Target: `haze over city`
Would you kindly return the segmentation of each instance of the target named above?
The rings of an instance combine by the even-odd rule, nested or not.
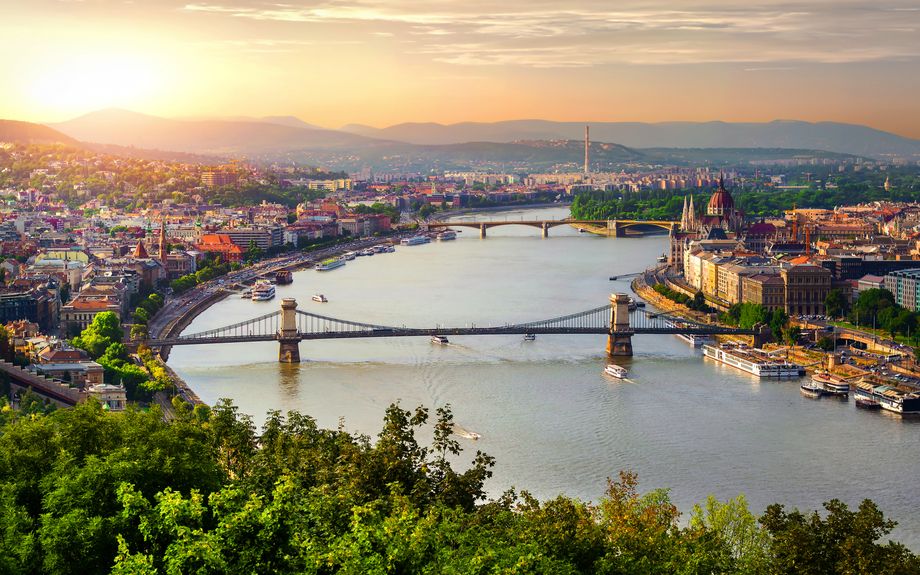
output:
[[[485,122],[529,118],[562,121],[695,121],[762,122],[781,119],[859,123],[912,138],[920,137],[920,119],[910,111],[920,84],[916,70],[920,11],[913,2],[767,1],[752,7],[716,0],[705,5],[677,0],[615,3],[581,0],[563,4],[541,1],[481,2],[353,1],[267,3],[248,0],[127,2],[38,0],[5,6],[1,43],[6,71],[0,118],[53,123],[111,106],[167,117],[294,115],[315,125],[336,129],[351,122],[383,127],[404,122]]]

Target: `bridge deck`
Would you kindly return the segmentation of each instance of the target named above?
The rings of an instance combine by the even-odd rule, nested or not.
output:
[[[295,340],[354,339],[389,337],[429,337],[435,335],[449,336],[454,335],[464,336],[471,335],[522,335],[526,334],[549,335],[571,335],[576,334],[611,335],[610,329],[601,328],[555,327],[524,327],[513,326],[489,328],[451,328],[413,329],[393,328],[392,330],[380,329],[362,331],[303,333],[299,333]],[[163,346],[278,341],[280,336],[271,334],[267,335],[227,336],[188,338],[179,338],[148,341],[149,346]],[[699,335],[756,335],[756,331],[727,328],[714,326],[710,328],[658,328],[654,327],[638,328],[615,332],[621,335],[661,334],[666,335],[688,334]]]

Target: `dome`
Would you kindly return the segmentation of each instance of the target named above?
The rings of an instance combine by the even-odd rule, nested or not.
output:
[[[728,215],[732,213],[734,209],[734,204],[732,196],[724,187],[724,180],[720,176],[719,188],[717,192],[712,196],[709,202],[707,212],[710,215]]]

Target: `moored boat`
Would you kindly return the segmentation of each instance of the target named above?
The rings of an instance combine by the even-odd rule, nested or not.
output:
[[[832,395],[848,397],[850,386],[849,382],[838,376],[824,371],[816,371],[812,376],[812,384],[819,387],[824,391],[826,395]]]
[[[438,335],[432,335],[430,341],[432,344],[445,345],[449,344],[449,341],[447,337]]]
[[[446,230],[435,237],[439,241],[455,240],[457,236],[456,232],[453,230]]]
[[[341,267],[345,265],[345,260],[340,258],[335,258],[324,261],[317,265],[315,269],[318,271],[326,271],[334,269]]]
[[[293,282],[293,277],[292,272],[288,271],[278,271],[275,275],[275,280],[276,284],[280,285],[284,285],[289,284]]]
[[[613,377],[620,379],[626,379],[628,374],[626,369],[618,365],[610,364],[605,367],[604,374]]]
[[[410,246],[423,244],[431,242],[430,238],[426,236],[414,236],[416,237],[406,238],[401,240],[400,244],[404,246]]]
[[[896,388],[886,385],[876,385],[870,382],[862,381],[856,384],[855,392],[857,400],[862,399],[874,401],[880,404],[881,408],[900,414],[911,413],[920,413],[920,392],[906,393]]]
[[[816,385],[810,384],[805,384],[800,386],[801,394],[807,397],[816,399],[822,397],[824,394],[824,390]]]
[[[784,360],[779,360],[759,350],[747,349],[746,345],[723,344],[717,345],[704,344],[702,348],[704,356],[759,377],[797,377],[805,374],[805,369],[800,365]]]
[[[881,409],[881,404],[877,401],[869,399],[862,397],[857,397],[855,402],[857,407],[865,409]]]
[[[267,280],[258,280],[251,291],[252,295],[251,297],[252,301],[264,301],[272,299],[275,295],[275,286]]]

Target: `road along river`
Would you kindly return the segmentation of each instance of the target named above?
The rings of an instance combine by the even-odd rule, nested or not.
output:
[[[277,343],[174,346],[168,362],[207,404],[227,396],[260,425],[268,409],[297,410],[314,417],[322,427],[335,428],[343,417],[346,429],[376,436],[386,407],[399,399],[407,409],[421,404],[433,409],[450,402],[458,424],[483,436],[479,442],[463,440],[465,463],[478,448],[498,458],[494,476],[486,485],[493,496],[514,485],[545,499],[560,493],[596,502],[605,490],[605,478],[626,469],[638,472],[642,491],[669,486],[675,503],[685,512],[712,493],[723,500],[743,493],[758,514],[773,502],[813,510],[835,497],[854,507],[869,497],[900,524],[893,537],[920,552],[920,491],[912,485],[920,465],[920,421],[858,410],[853,401],[809,400],[799,394],[799,381],[761,380],[702,358],[699,352],[674,336],[637,336],[633,341],[636,357],[624,362],[631,376],[627,382],[604,377],[606,337],[559,335],[524,341],[522,336],[451,336],[449,346],[432,345],[426,338],[405,338],[301,342],[301,365],[277,364]],[[234,296],[218,303],[196,318],[185,334],[239,322],[278,309],[281,297],[295,297],[300,308],[342,319],[413,327],[497,325],[556,317],[606,304],[612,291],[629,292],[629,278],[611,282],[608,277],[646,270],[668,247],[667,236],[609,238],[580,233],[566,226],[550,229],[550,238],[540,238],[540,230],[518,226],[490,228],[486,240],[466,228],[456,240],[399,248],[395,253],[361,257],[332,272],[296,272],[293,285],[278,286],[276,300],[257,303]],[[475,216],[493,220],[564,219],[568,209],[546,208]],[[326,294],[329,303],[311,302],[312,293]]]

